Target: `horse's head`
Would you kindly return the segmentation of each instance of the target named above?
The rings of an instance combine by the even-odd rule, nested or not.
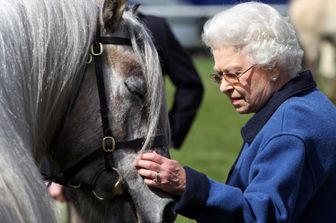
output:
[[[95,222],[99,219],[105,222],[172,222],[175,217],[172,208],[172,197],[158,190],[148,188],[133,166],[133,161],[138,154],[146,150],[154,150],[161,154],[168,156],[169,133],[165,97],[165,92],[158,57],[149,35],[145,29],[130,12],[124,13],[118,26],[114,25],[113,20],[119,19],[121,4],[106,0],[103,5],[97,31],[96,40],[93,44],[90,52],[93,60],[88,66],[77,98],[67,119],[51,158],[54,162],[57,172],[62,172],[64,175],[60,182],[69,186],[77,195],[77,205],[81,214],[87,222]]]

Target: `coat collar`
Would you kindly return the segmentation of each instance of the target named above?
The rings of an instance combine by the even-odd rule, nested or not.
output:
[[[275,92],[268,102],[251,118],[241,130],[242,138],[243,136],[244,141],[248,143],[252,142],[255,137],[279,106],[286,100],[291,97],[300,93],[306,92],[316,87],[316,84],[314,80],[310,71],[304,71],[298,76],[292,79],[283,87],[279,91]]]

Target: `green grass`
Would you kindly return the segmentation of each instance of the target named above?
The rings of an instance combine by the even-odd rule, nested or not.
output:
[[[202,79],[205,88],[205,92],[201,107],[190,131],[181,149],[179,150],[172,149],[171,154],[172,158],[177,160],[182,164],[193,168],[204,173],[209,177],[220,182],[225,182],[228,173],[240,149],[242,143],[242,139],[240,133],[241,126],[251,117],[247,115],[239,115],[233,108],[226,96],[220,92],[217,85],[210,80],[209,75],[212,71],[213,64],[212,57],[194,57],[194,63]],[[169,79],[167,77],[166,82],[168,103],[171,104],[174,88]],[[178,215],[176,223],[190,223],[194,221]]]

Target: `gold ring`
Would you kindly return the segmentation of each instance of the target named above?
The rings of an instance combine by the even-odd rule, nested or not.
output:
[[[156,183],[160,183],[161,182],[161,178],[159,174],[160,173],[156,173],[154,179],[152,180]]]

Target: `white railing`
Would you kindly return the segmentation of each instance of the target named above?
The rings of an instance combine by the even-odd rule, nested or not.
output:
[[[171,27],[174,34],[184,47],[189,48],[202,47],[201,34],[202,28],[204,23],[207,19],[212,17],[219,12],[232,6],[233,5],[209,5],[205,6],[195,5],[141,5],[139,9],[143,13],[155,15],[168,18],[167,20]],[[287,15],[287,11],[288,7],[286,4],[272,4],[271,6],[278,10],[282,15]]]
[[[226,4],[222,5],[168,5],[141,5],[139,10],[145,13],[162,16],[165,17],[182,17],[186,18],[195,17],[211,17],[218,13],[219,12],[232,6],[233,5],[228,5]],[[288,6],[285,4],[271,4],[271,6],[278,10],[282,15],[287,15],[287,10]]]

